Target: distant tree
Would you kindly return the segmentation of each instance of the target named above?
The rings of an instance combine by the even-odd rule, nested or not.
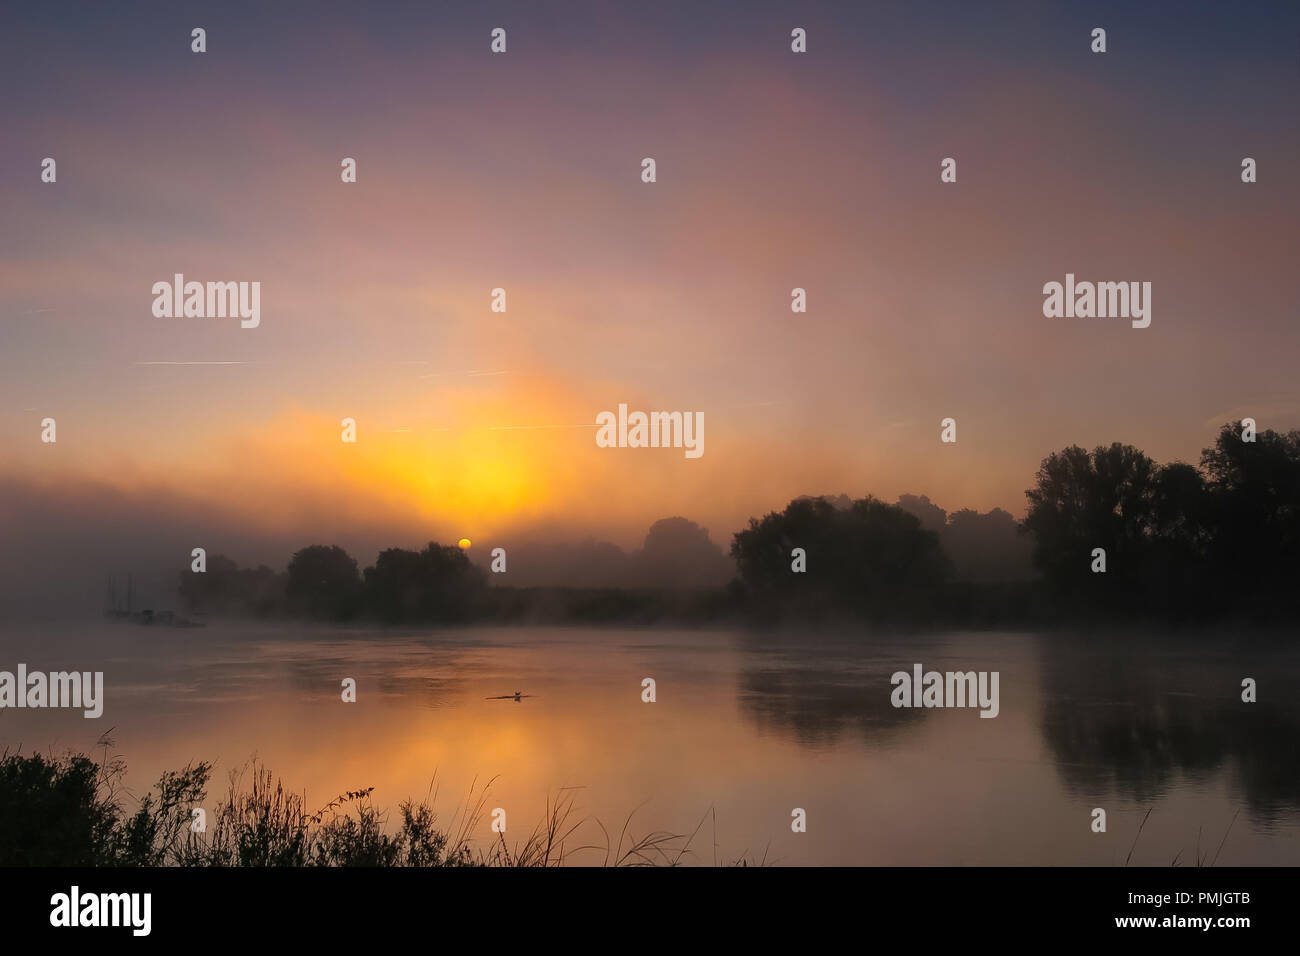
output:
[[[238,581],[240,572],[236,562],[221,554],[213,554],[207,560],[205,573],[195,573],[188,566],[179,573],[179,583],[178,592],[189,611],[215,612],[230,609],[238,602],[239,590]]]
[[[1011,514],[999,508],[983,513],[964,508],[947,515],[947,523],[940,534],[941,544],[953,563],[957,576],[965,580],[980,582],[1016,581],[1029,579],[1033,575],[1032,544],[1020,531],[1020,524]]]
[[[243,569],[239,572],[239,592],[244,612],[262,616],[284,612],[287,593],[287,573],[277,572],[265,565],[259,565],[255,568]]]
[[[642,550],[636,555],[634,564],[638,585],[654,587],[680,587],[695,588],[722,584],[734,577],[735,568],[719,546],[710,540],[707,530],[682,516],[656,520],[647,533]]]
[[[264,616],[285,611],[287,576],[264,565],[253,568],[239,568],[234,561],[223,555],[217,554],[208,559],[206,573],[195,573],[187,567],[179,573],[179,593],[188,611],[222,615],[251,615]]]
[[[532,539],[500,542],[508,552],[508,574],[487,574],[487,582],[499,588],[572,587],[606,588],[628,586],[630,576],[630,556],[616,544],[588,538],[571,542],[559,540],[552,534],[540,534]]]
[[[374,566],[366,569],[364,575],[367,604],[381,619],[393,623],[404,621],[456,621],[466,619],[475,608],[486,585],[484,572],[470,562],[464,551],[454,546],[441,546],[433,542],[420,552],[393,548],[380,553]]]
[[[289,561],[286,588],[287,597],[292,609],[315,617],[339,620],[352,617],[359,609],[361,594],[361,582],[356,561],[338,546],[311,545],[296,552]]]
[[[747,591],[758,600],[797,605],[802,609],[858,609],[885,616],[907,616],[922,610],[952,569],[941,549],[937,535],[922,528],[919,519],[900,508],[870,497],[855,501],[846,510],[825,499],[795,499],[782,512],[751,520],[748,529],[735,534],[731,549]],[[795,573],[791,568],[793,548],[803,548],[807,556],[807,572]]]
[[[842,493],[837,495],[823,495],[819,496],[809,495],[802,495],[795,498],[794,501],[812,501],[821,500],[827,502],[837,509],[842,510],[846,510],[852,507],[853,499],[847,495]]]
[[[916,516],[926,530],[942,533],[948,522],[948,515],[946,511],[932,502],[927,495],[919,495],[904,494],[899,497],[897,505],[905,511]]]

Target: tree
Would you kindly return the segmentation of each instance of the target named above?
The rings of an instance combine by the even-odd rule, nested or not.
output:
[[[194,573],[188,566],[179,573],[180,581],[178,592],[189,611],[225,615],[252,614],[262,616],[283,611],[286,597],[287,576],[264,565],[253,568],[239,568],[234,561],[221,554],[215,554],[208,558],[206,573]]]
[[[286,593],[292,608],[315,617],[339,620],[352,617],[359,608],[361,593],[361,582],[356,561],[338,546],[311,545],[300,550],[293,555],[289,563]]]
[[[940,534],[941,544],[953,562],[957,575],[962,579],[981,582],[1027,581],[1032,575],[1031,544],[1020,532],[1020,524],[1011,514],[1000,508],[995,508],[983,514],[971,509],[961,509],[948,515],[946,524]]]
[[[1203,450],[1201,462],[1209,492],[1208,519],[1214,533],[1209,549],[1212,573],[1223,589],[1225,602],[1239,603],[1264,599],[1275,606],[1280,596],[1294,592],[1300,564],[1300,430],[1282,434],[1269,430],[1258,433],[1254,442],[1243,441],[1237,423],[1224,424],[1213,446]]]
[[[842,509],[825,498],[792,500],[784,511],[751,520],[748,529],[735,534],[731,549],[746,589],[762,604],[789,604],[811,615],[823,609],[862,610],[885,616],[907,615],[926,608],[952,570],[935,533],[923,529],[918,518],[900,508],[867,496]],[[807,555],[807,572],[792,571],[792,550],[801,547]]]
[[[466,619],[475,607],[486,585],[483,571],[471,563],[463,551],[453,546],[440,546],[434,541],[420,552],[394,548],[380,553],[374,566],[365,570],[364,578],[368,604],[381,619],[393,623],[404,621],[454,621]]]
[[[946,511],[933,503],[927,495],[919,495],[904,494],[899,497],[897,505],[905,511],[916,516],[919,520],[923,528],[941,534],[948,523],[948,515]]]
[[[1154,528],[1154,513],[1158,466],[1134,446],[1117,443],[1096,447],[1091,453],[1073,445],[1044,459],[1036,475],[1035,486],[1026,492],[1030,508],[1022,526],[1035,538],[1033,562],[1062,599],[1113,604],[1137,601]],[[1092,573],[1092,551],[1098,547],[1106,551],[1106,574]]]
[[[634,558],[637,584],[651,587],[684,587],[695,588],[713,586],[724,583],[734,576],[734,567],[717,544],[710,540],[707,530],[682,516],[657,520],[649,529],[642,549]]]
[[[1152,527],[1151,546],[1145,568],[1147,598],[1152,609],[1160,609],[1173,618],[1194,618],[1208,609],[1212,590],[1207,561],[1207,551],[1211,541],[1212,529],[1209,524],[1208,493],[1204,479],[1196,467],[1175,461],[1160,468],[1156,478],[1152,504]]]

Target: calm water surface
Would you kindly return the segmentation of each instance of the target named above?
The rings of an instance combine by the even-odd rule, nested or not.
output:
[[[507,811],[507,838],[522,840],[544,813],[548,793],[575,786],[580,812],[616,833],[632,811],[631,832],[690,832],[708,815],[694,843],[697,862],[746,855],[782,864],[1111,864],[1186,865],[1217,850],[1219,865],[1300,863],[1300,652],[1227,635],[1213,642],[1123,638],[1067,639],[1029,634],[952,633],[887,637],[758,637],[735,631],[552,628],[380,631],[225,625],[186,631],[94,623],[84,627],[34,627],[0,633],[0,668],[105,670],[106,706],[98,722],[67,711],[0,711],[0,747],[87,751],[109,727],[138,794],[163,772],[200,758],[218,762],[209,803],[225,789],[226,775],[256,756],[317,808],[344,790],[373,786],[380,806],[426,796],[436,773],[441,820],[463,806],[473,782],[492,780],[487,806]],[[889,705],[889,674],[919,661],[928,670],[999,670],[1001,713],[981,720],[976,710],[897,710]],[[1258,680],[1260,703],[1240,703],[1240,680]],[[1090,832],[1092,808],[1108,810],[1108,833]],[[358,703],[341,703],[340,680],[357,679]],[[807,833],[791,833],[791,810],[807,810]],[[657,703],[641,702],[642,678],[657,680]],[[588,822],[579,842],[604,842],[598,827]],[[518,690],[531,695],[520,702],[484,699]],[[1153,810],[1134,848],[1139,822]]]

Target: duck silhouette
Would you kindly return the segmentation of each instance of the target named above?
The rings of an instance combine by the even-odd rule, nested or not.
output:
[[[487,700],[513,700],[517,702],[522,700],[523,698],[535,696],[530,694],[522,694],[518,690],[513,694],[502,695],[498,696],[484,698]]]

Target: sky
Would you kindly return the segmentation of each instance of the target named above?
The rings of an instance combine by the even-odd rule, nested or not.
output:
[[[294,547],[324,538],[363,550],[469,537],[477,543],[595,538],[635,548],[654,519],[678,514],[699,522],[723,548],[745,522],[804,494],[926,494],[946,509],[1001,507],[1018,516],[1041,458],[1069,444],[1133,443],[1160,461],[1196,459],[1223,422],[1251,415],[1262,428],[1299,428],[1296,123],[1300,92],[1300,9],[1293,4],[955,3],[55,4],[7,5],[0,14],[0,508],[11,568],[80,548],[90,568],[130,540],[166,550],[201,537],[212,552],[281,565]],[[1090,281],[1151,281],[1152,323],[1043,317],[1043,285],[1069,273]],[[179,272],[196,281],[260,281],[261,322],[154,316],[151,287]],[[706,450],[597,448],[595,416],[618,408],[703,412]],[[492,28],[507,30],[507,53],[490,53]],[[1092,28],[1107,29],[1107,53],[1090,52]],[[342,158],[357,159],[357,183],[340,182]],[[808,53],[790,52],[792,28],[806,29]],[[1242,157],[1257,160],[1258,182],[1241,182]],[[207,30],[207,52],[190,52],[192,28]],[[940,421],[957,420],[957,442],[940,442]],[[808,312],[791,312],[792,288],[806,289]],[[57,182],[41,182],[42,158],[56,158]],[[491,289],[507,290],[507,312],[491,312]],[[939,181],[943,158],[956,159],[957,182]],[[57,420],[57,443],[41,442],[43,418]],[[642,158],[656,159],[657,182],[641,182]],[[346,417],[357,421],[357,443],[339,440]]]

